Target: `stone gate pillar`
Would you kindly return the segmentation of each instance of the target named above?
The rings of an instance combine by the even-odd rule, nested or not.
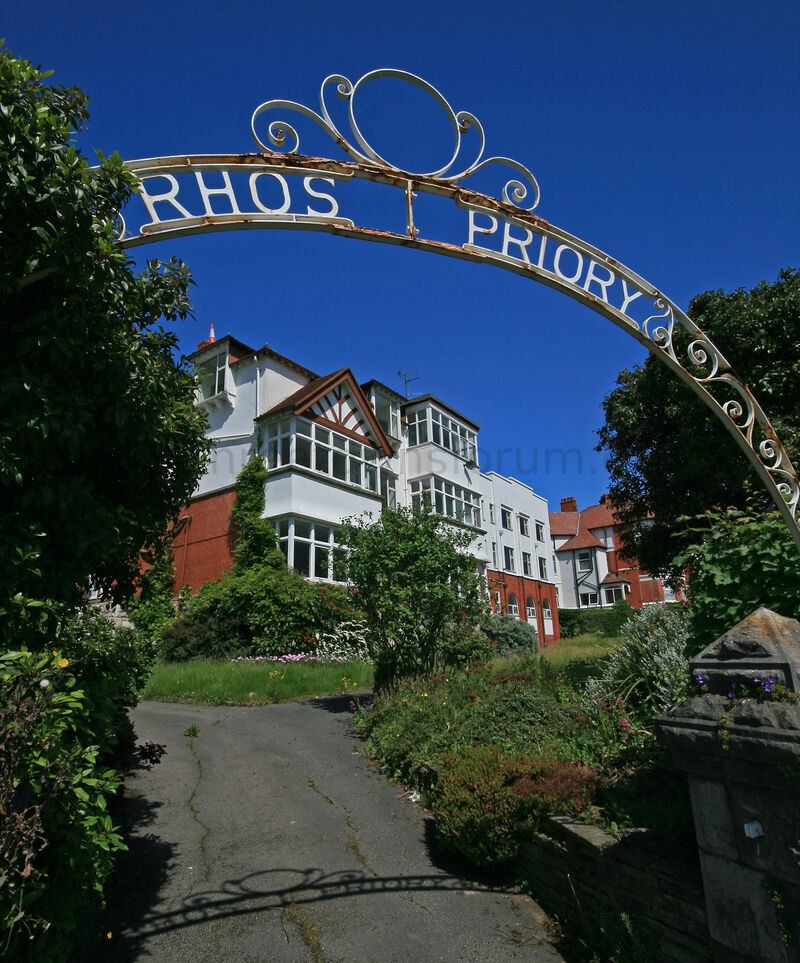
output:
[[[687,702],[664,713],[657,721],[658,742],[670,749],[676,767],[688,773],[709,925],[716,960],[728,962],[759,961],[781,963],[800,960],[800,697],[793,694],[800,692],[800,623],[761,608],[726,633],[689,663],[694,689]],[[772,701],[779,686],[790,691],[778,701]]]

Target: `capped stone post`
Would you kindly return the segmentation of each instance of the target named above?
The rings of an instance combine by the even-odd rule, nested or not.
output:
[[[729,963],[752,961],[787,963],[800,959],[800,695],[800,623],[762,607],[728,631],[689,663],[694,689],[686,702],[667,711],[657,719],[657,739],[670,750],[675,765],[688,774],[710,932],[715,959]]]

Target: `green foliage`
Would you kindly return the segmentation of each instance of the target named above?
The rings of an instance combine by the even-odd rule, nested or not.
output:
[[[444,769],[437,784],[433,802],[433,811],[437,841],[444,849],[462,856],[479,867],[490,868],[507,862],[518,854],[520,838],[534,827],[535,801],[531,795],[516,791],[516,785],[528,772],[530,762],[523,757],[506,755],[494,745],[466,748],[458,754],[443,757]]]
[[[124,711],[135,706],[138,700],[138,693],[144,686],[155,662],[158,646],[131,629],[117,628],[99,612],[91,610],[77,612],[60,623],[54,641],[57,651],[67,660],[89,707],[88,730],[82,734],[83,742],[99,745],[102,760],[124,770],[130,761],[125,756],[130,727]]]
[[[0,655],[0,809],[4,815],[0,836],[3,863],[0,873],[0,942],[6,959],[64,960],[112,865],[112,853],[125,847],[107,811],[108,799],[118,786],[118,773],[101,765],[103,732],[95,733],[95,707],[76,681],[68,660],[60,654],[37,655],[22,651]]]
[[[100,166],[92,169],[70,140],[88,121],[87,98],[79,89],[47,84],[48,75],[0,48],[0,224],[0,294],[6,346],[0,366],[0,560],[0,633],[19,644],[19,614],[37,599],[75,603],[92,578],[110,593],[126,594],[136,579],[140,547],[156,542],[195,485],[205,463],[204,416],[194,408],[194,379],[185,363],[175,361],[177,337],[157,325],[161,317],[171,321],[190,315],[188,270],[176,260],[164,265],[150,261],[140,275],[115,242],[119,211],[137,183],[117,155],[100,159]]]
[[[688,614],[684,610],[660,604],[647,606],[633,615],[622,628],[622,641],[611,649],[599,676],[588,681],[585,689],[584,702],[589,706],[599,702],[614,703],[621,699],[623,708],[649,727],[657,715],[682,699],[689,686],[688,651],[691,641],[691,627]]]
[[[278,567],[284,563],[277,546],[277,541],[273,523],[264,517],[267,470],[264,458],[255,454],[238,474],[236,482],[236,497],[231,512],[231,529],[235,541],[234,554],[234,565],[241,569],[265,563]]]
[[[529,623],[520,620],[511,615],[503,614],[493,614],[484,618],[481,624],[482,631],[495,643],[497,655],[520,654],[535,654],[538,650],[538,636],[533,626]]]
[[[467,626],[460,631],[453,631],[446,633],[441,643],[440,653],[442,662],[445,667],[464,669],[472,665],[489,661],[495,654],[495,648],[491,637],[481,631],[472,631]]]
[[[627,600],[618,600],[611,608],[559,609],[558,613],[561,639],[567,639],[586,634],[597,634],[607,636],[613,636],[618,635],[622,626],[633,614],[634,610]]]
[[[142,637],[155,646],[159,645],[163,631],[175,622],[176,614],[173,600],[174,564],[172,548],[173,539],[170,533],[157,541],[155,548],[143,559],[150,562],[149,567],[140,579],[140,592],[126,603],[126,611]]]
[[[625,825],[645,825],[694,838],[685,780],[673,771],[650,731],[640,726],[621,702],[583,699],[583,687],[569,683],[569,674],[554,669],[540,656],[536,658],[505,657],[494,666],[475,666],[464,671],[449,670],[429,678],[405,678],[356,715],[355,724],[365,740],[365,751],[379,761],[389,775],[420,791],[435,810],[447,814],[447,846],[487,866],[493,858],[500,862],[517,845],[515,821],[543,812],[585,812],[592,818]],[[482,766],[492,766],[490,760],[510,757],[524,762],[525,769],[510,783],[491,775],[484,798]],[[440,791],[458,757],[461,770],[446,804],[439,807]],[[534,796],[521,812],[509,794],[513,789]],[[663,805],[666,785],[681,805]],[[485,832],[481,819],[497,816],[498,826]],[[460,844],[454,835],[456,830],[465,837]]]
[[[611,480],[610,492],[618,517],[632,525],[625,544],[649,572],[667,572],[674,556],[694,541],[691,533],[681,533],[678,546],[672,536],[681,530],[675,519],[725,505],[745,510],[748,492],[755,490],[764,505],[768,499],[740,450],[721,423],[657,357],[650,355],[642,366],[620,372],[616,387],[604,400],[605,424],[600,430],[598,449],[608,452],[607,466]],[[772,285],[762,282],[750,291],[709,291],[691,300],[689,315],[712,338],[764,407],[795,464],[800,448],[800,271],[786,268]],[[689,338],[676,328],[676,347],[679,357],[685,357]],[[651,518],[646,527],[637,523]]]
[[[517,856],[521,841],[535,826],[537,817],[543,812],[580,812],[591,802],[596,792],[597,778],[590,769],[552,758],[538,759],[506,754],[493,745],[467,747],[457,754],[445,756],[443,769],[435,788],[432,805],[437,839],[443,848],[462,856],[481,868],[492,868],[507,862]]]
[[[430,674],[441,660],[441,648],[447,633],[474,625],[485,608],[476,561],[467,552],[474,535],[450,524],[429,510],[384,508],[378,521],[352,520],[340,530],[340,541],[349,548],[345,564],[348,580],[355,590],[357,603],[365,615],[369,631],[368,642],[376,670],[376,685],[381,687],[400,677],[419,673]]]
[[[176,623],[163,632],[162,656],[168,661],[182,661],[189,658],[227,658],[255,653],[278,655],[314,650],[319,635],[334,633],[339,622],[354,619],[355,612],[346,590],[338,586],[320,585],[308,582],[295,572],[286,568],[280,555],[280,565],[273,565],[271,561],[244,568],[238,566],[223,575],[220,580],[205,584],[195,597],[186,602]]]
[[[689,654],[696,654],[762,605],[790,618],[800,618],[800,569],[797,563],[797,550],[785,523],[777,512],[759,510],[755,503],[745,510],[730,508],[724,511],[709,511],[690,522],[688,532],[692,540],[684,553],[676,559],[676,564],[687,565],[690,571],[688,586],[694,642]]]

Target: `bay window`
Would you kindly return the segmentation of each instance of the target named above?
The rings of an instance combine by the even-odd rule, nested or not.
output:
[[[273,423],[263,430],[268,469],[272,469],[294,465],[359,487],[378,494],[378,453],[370,446],[341,436],[327,428],[302,418],[298,417]]]

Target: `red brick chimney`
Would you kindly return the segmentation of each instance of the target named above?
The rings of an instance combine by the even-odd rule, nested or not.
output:
[[[575,496],[571,496],[566,498],[561,499],[561,512],[568,512],[577,513],[577,505]]]
[[[610,504],[610,495],[608,494],[603,494],[600,499],[600,504],[603,505]]]

